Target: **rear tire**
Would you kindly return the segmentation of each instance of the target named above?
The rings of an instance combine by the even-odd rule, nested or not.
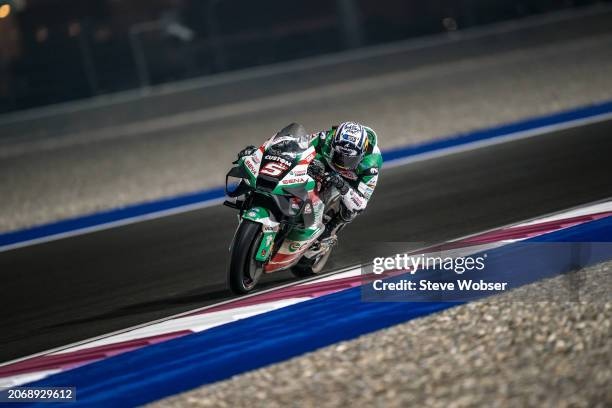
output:
[[[313,276],[321,273],[331,254],[333,247],[332,247],[322,256],[311,259],[303,257],[291,269],[292,274],[297,277],[302,278]],[[340,195],[336,193],[336,195],[332,197],[321,197],[326,202],[325,217],[331,219],[338,210],[339,212]]]
[[[230,252],[229,283],[230,290],[236,294],[245,294],[253,290],[256,286],[263,272],[263,264],[255,260],[255,256],[261,242],[263,235],[261,224],[248,220],[243,220],[239,227]]]

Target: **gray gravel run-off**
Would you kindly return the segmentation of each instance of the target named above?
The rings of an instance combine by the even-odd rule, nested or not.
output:
[[[540,301],[554,293],[556,299],[568,298],[568,278],[560,277],[533,284],[500,296],[458,307],[331,346],[285,362],[251,372],[155,403],[156,407],[297,407],[346,406],[404,407],[412,406],[451,407],[483,406],[604,407],[612,405],[612,333],[611,326],[612,304],[612,261],[580,271],[575,277],[581,282],[578,301]]]

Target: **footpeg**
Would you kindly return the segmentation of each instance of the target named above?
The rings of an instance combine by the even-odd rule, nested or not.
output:
[[[326,249],[328,249],[334,246],[337,242],[337,235],[333,235],[322,239],[319,243],[321,248]]]
[[[314,243],[303,255],[307,258],[313,258],[324,252],[330,250],[337,242],[337,235],[333,235],[322,239]]]

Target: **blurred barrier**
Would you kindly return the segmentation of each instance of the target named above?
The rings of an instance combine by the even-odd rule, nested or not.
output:
[[[272,10],[259,16],[252,7],[262,9],[262,5],[236,0],[213,0],[202,3],[193,15],[185,16],[186,10],[164,11],[158,20],[133,23],[125,27],[111,19],[103,24],[93,18],[78,19],[69,23],[47,23],[22,36],[20,49],[29,51],[17,53],[0,64],[0,112],[32,107],[116,92],[140,87],[149,93],[149,86],[205,75],[286,61],[418,36],[417,43],[429,42],[422,35],[442,33],[460,37],[466,28],[564,7],[550,5],[539,8],[521,7],[522,2],[504,2],[487,12],[486,1],[473,1],[470,7],[461,7],[454,4],[442,8],[414,4],[410,7],[391,1],[386,10],[383,3],[374,6],[372,1],[340,0],[333,2],[316,2],[317,7],[306,6],[301,3],[289,6],[276,0],[269,0]],[[537,20],[548,21],[551,17],[565,19],[605,12],[606,6],[597,5],[586,9],[572,9],[501,24],[497,27],[503,29],[509,24],[518,27]],[[294,7],[305,8],[296,17]],[[0,37],[7,26],[4,22],[0,27]],[[117,20],[121,9],[113,11]]]
[[[0,116],[0,139],[21,139],[31,137],[41,138],[81,132],[158,118],[169,115],[270,96],[322,86],[393,72],[407,71],[418,67],[482,55],[570,41],[584,37],[610,33],[612,29],[612,7],[599,7],[576,11],[570,11],[462,31],[447,35],[435,36],[326,56],[273,65],[148,88],[146,92],[132,91],[81,101]],[[134,31],[135,39],[166,26],[156,22]],[[147,82],[149,63],[142,62],[143,70],[141,81]],[[104,81],[97,71],[91,80]],[[134,48],[139,49],[140,40],[135,40]]]

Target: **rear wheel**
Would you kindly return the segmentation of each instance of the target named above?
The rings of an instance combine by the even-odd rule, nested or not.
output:
[[[321,273],[330,256],[333,249],[333,245],[325,252],[312,258],[301,257],[297,264],[292,267],[291,271],[294,276],[302,278],[316,275]],[[337,193],[331,197],[327,197],[331,190],[326,190],[322,199],[326,202],[324,219],[327,219],[326,223],[330,221],[339,210],[340,195]]]
[[[263,263],[256,260],[255,256],[261,242],[263,235],[261,224],[253,222],[249,220],[243,220],[239,227],[231,249],[230,257],[229,278],[229,286],[233,293],[240,294],[245,294],[253,290],[257,284],[263,272]]]

